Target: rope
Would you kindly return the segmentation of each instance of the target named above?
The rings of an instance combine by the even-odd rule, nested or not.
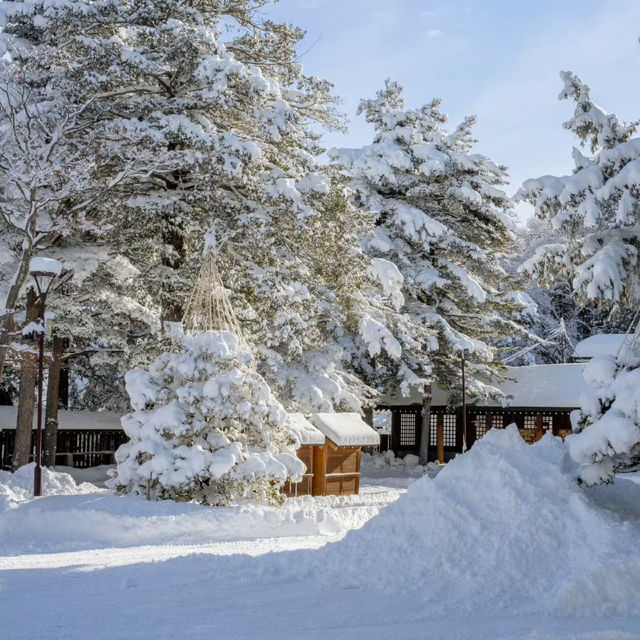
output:
[[[223,330],[235,334],[242,346],[249,348],[229,300],[217,266],[217,261],[214,246],[209,246],[206,250],[196,286],[189,299],[182,320],[185,331],[192,332]]]

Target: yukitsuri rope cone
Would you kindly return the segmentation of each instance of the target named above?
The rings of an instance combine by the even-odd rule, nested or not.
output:
[[[182,321],[184,331],[188,333],[221,330],[230,332],[235,336],[243,347],[247,348],[248,346],[227,295],[217,264],[217,251],[215,238],[214,234],[206,234],[203,255],[203,262],[195,288],[187,304]]]

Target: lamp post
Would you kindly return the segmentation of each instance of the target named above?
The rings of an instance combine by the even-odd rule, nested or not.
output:
[[[42,417],[44,362],[45,314],[46,297],[54,280],[61,272],[62,266],[59,261],[47,258],[38,257],[31,260],[29,270],[35,281],[38,296],[40,315],[40,321],[38,331],[39,356],[38,363],[38,393],[37,416],[37,432],[34,477],[34,497],[42,496]]]
[[[462,349],[460,353],[461,359],[462,387],[462,446],[463,454],[467,449],[467,418],[466,395],[466,370],[465,351]]]

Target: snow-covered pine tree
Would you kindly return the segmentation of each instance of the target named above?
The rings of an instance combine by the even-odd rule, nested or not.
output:
[[[365,241],[365,251],[380,265],[386,268],[396,267],[395,288],[405,320],[404,347],[399,361],[380,360],[369,381],[393,393],[401,381],[405,394],[410,385],[421,386],[434,380],[446,388],[457,388],[460,382],[460,354],[467,351],[470,393],[481,395],[496,392],[489,380],[499,370],[491,340],[516,329],[508,314],[516,307],[504,297],[510,278],[499,264],[513,242],[511,205],[507,196],[499,187],[506,181],[505,169],[482,155],[471,153],[474,118],[467,118],[450,133],[445,129],[447,119],[436,100],[418,109],[406,109],[401,86],[388,80],[376,99],[362,101],[359,110],[376,129],[373,143],[360,149],[333,150],[332,155],[352,177],[357,201],[375,220],[375,233]]]
[[[614,314],[594,301],[576,296],[571,284],[566,275],[556,274],[544,287],[530,277],[524,284],[524,290],[518,293],[525,303],[523,323],[530,327],[530,332],[542,340],[537,342],[530,334],[515,341],[506,357],[510,359],[517,350],[523,355],[508,362],[513,365],[522,364],[567,362],[573,355],[572,345],[596,333],[626,333],[636,311],[632,307],[621,308]],[[561,233],[553,228],[549,221],[534,216],[517,232],[515,254],[509,261],[507,269],[512,273],[527,271],[521,268],[537,253],[539,247],[559,243],[562,237]]]
[[[640,138],[631,138],[638,123],[623,123],[613,114],[607,113],[591,99],[589,88],[573,73],[561,72],[563,87],[559,98],[575,100],[574,116],[563,126],[577,135],[582,146],[587,148],[591,155],[587,156],[576,148],[573,152],[575,170],[569,176],[545,176],[525,181],[516,197],[533,204],[537,217],[549,221],[560,237],[558,241],[539,247],[536,254],[522,267],[543,284],[553,282],[558,274],[568,279],[576,293],[584,300],[591,300],[614,308],[624,300],[638,300],[640,296],[640,283],[637,266],[639,235],[637,231],[639,186],[637,167],[640,163]]]
[[[237,336],[225,331],[207,331],[181,337],[180,351],[161,354],[148,371],[134,370],[126,374],[126,384],[134,411],[122,418],[123,428],[131,439],[116,452],[117,469],[112,482],[118,492],[211,505],[224,505],[236,500],[253,499],[275,503],[282,499],[279,489],[288,476],[295,479],[304,472],[304,465],[296,456],[293,440],[287,425],[287,414],[262,377],[256,372],[251,354],[243,348]]]
[[[596,356],[585,367],[584,376],[591,392],[583,397],[581,410],[573,417],[573,434],[567,437],[570,455],[581,464],[580,479],[588,485],[612,482],[616,472],[640,466],[640,359],[637,352],[637,338],[631,335],[618,358],[610,356]]]
[[[368,295],[373,282],[357,239],[368,223],[360,211],[349,206],[342,181],[315,160],[320,152],[316,127],[336,124],[329,83],[304,74],[294,52],[302,31],[262,18],[263,0],[197,2],[129,0],[99,2],[53,2],[38,0],[5,4],[7,34],[36,41],[50,53],[52,65],[67,72],[62,81],[67,90],[92,101],[86,123],[109,122],[124,158],[137,157],[148,163],[147,177],[128,182],[129,196],[109,210],[113,245],[137,267],[164,320],[179,319],[201,250],[202,231],[215,225],[222,246],[219,257],[248,340],[256,351],[261,370],[288,406],[303,409],[356,408],[365,387],[344,368],[364,339],[397,353],[396,344],[386,324],[385,301]],[[119,176],[117,162],[111,169]]]
[[[639,187],[640,138],[631,138],[638,123],[623,123],[613,114],[608,114],[591,100],[590,89],[574,73],[561,72],[563,87],[559,98],[574,100],[576,104],[573,118],[564,124],[565,128],[575,133],[591,155],[586,157],[579,149],[574,149],[575,171],[569,176],[546,176],[524,182],[518,197],[533,204],[538,217],[549,222],[559,236],[558,241],[540,247],[522,267],[544,284],[552,283],[558,276],[567,278],[580,301],[588,301],[596,307],[593,322],[589,321],[589,333],[598,331],[597,320],[605,318],[605,327],[612,329],[612,317],[634,314],[640,297],[637,261],[640,240],[637,227]],[[619,358],[602,356],[594,359],[585,367],[584,376],[593,393],[584,399],[573,426],[576,433],[568,438],[571,455],[582,464],[581,479],[588,484],[612,481],[616,470],[628,468],[640,462],[640,417],[637,410],[637,390],[640,377],[640,362],[633,346],[622,351]],[[598,307],[611,311],[607,317]]]

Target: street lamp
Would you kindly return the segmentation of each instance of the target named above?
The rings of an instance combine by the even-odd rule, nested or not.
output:
[[[462,439],[463,437],[462,446],[463,454],[467,449],[467,416],[466,393],[466,369],[465,348],[460,351],[461,362],[462,384]]]
[[[35,281],[39,302],[40,320],[39,327],[37,331],[39,344],[37,428],[36,450],[34,476],[34,496],[38,497],[42,495],[42,412],[43,394],[44,360],[45,314],[46,297],[56,276],[60,275],[63,265],[57,260],[47,258],[37,257],[31,260],[29,270]]]

